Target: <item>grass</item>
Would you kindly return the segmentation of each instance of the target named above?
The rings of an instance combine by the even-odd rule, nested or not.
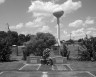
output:
[[[68,62],[71,66],[71,68],[75,71],[96,71],[96,62],[86,61],[68,61]]]
[[[86,61],[68,61],[68,62],[70,65],[73,71],[88,71],[95,75],[96,77],[96,62]]]
[[[15,61],[17,62],[6,62],[0,63],[0,71],[6,71],[9,70],[7,71],[14,70],[18,70],[21,66],[25,65],[21,62]]]

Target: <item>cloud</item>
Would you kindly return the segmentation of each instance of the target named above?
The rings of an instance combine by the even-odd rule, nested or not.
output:
[[[82,7],[82,5],[81,1],[74,2],[71,0],[67,0],[66,2],[61,5],[62,9],[66,12],[64,13],[69,13],[78,9],[81,7]]]
[[[91,30],[86,32],[87,36],[89,33],[90,35],[92,31]]]
[[[46,32],[44,33],[48,32],[51,32],[50,27],[48,26],[42,26],[42,28],[40,28],[39,27],[38,32]]]
[[[96,31],[96,28],[92,27],[86,29],[89,31]]]
[[[85,21],[81,20],[76,20],[73,22],[69,23],[69,27],[75,27],[75,28],[83,26],[93,25],[95,23],[93,19],[87,18]]]
[[[15,26],[10,26],[10,29],[20,29],[24,26],[23,23],[20,23]]]
[[[33,28],[40,27],[46,24],[45,23],[43,20],[43,17],[38,17],[36,18],[32,21],[27,22],[25,25],[25,27],[31,28],[29,27]]]
[[[85,34],[84,29],[85,28],[80,28],[82,29],[78,29],[76,30],[71,32],[72,34],[72,36],[81,36]]]
[[[84,38],[87,33],[88,37],[93,36],[95,36],[96,32],[96,28],[88,28],[85,30],[84,28],[80,28],[80,29],[75,30],[71,32],[73,37],[75,37],[77,39]]]
[[[78,27],[83,25],[83,20],[77,20],[69,24],[69,27]]]
[[[72,0],[68,0],[62,4],[56,4],[49,1],[50,2],[45,2],[41,1],[37,0],[39,1],[32,1],[30,7],[29,5],[29,9],[28,12],[32,12],[34,16],[38,15],[37,16],[43,15],[47,16],[51,14],[55,11],[63,10],[66,14],[76,10],[80,8],[82,5],[81,1],[73,2]]]
[[[45,13],[43,12],[48,13],[53,12],[53,9],[59,6],[58,4],[55,4],[51,2],[47,2],[39,1],[33,1],[29,8],[29,12],[34,12],[32,11],[37,12]]]
[[[0,0],[0,4],[4,3],[6,1],[4,0]]]
[[[94,24],[94,20],[90,19],[92,18],[87,18],[85,22],[85,26],[86,24],[89,25]]]
[[[31,26],[35,27],[33,25],[34,23],[30,21],[26,23],[26,27],[33,27]]]

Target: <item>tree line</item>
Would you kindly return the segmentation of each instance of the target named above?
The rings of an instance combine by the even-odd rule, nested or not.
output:
[[[31,35],[30,34],[26,35],[22,34],[18,34],[18,33],[14,31],[10,31],[6,32],[4,31],[0,31],[0,61],[9,61],[10,59],[10,54],[12,53],[11,48],[12,45],[23,45],[23,43],[29,41],[31,37]]]

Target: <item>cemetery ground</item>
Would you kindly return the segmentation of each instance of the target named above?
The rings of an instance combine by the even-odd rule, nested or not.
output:
[[[14,58],[18,59],[10,62],[0,62],[0,77],[96,77],[96,62],[94,61],[95,62],[89,61],[79,61],[72,59],[67,61],[67,63],[61,64],[56,64],[52,66],[48,65],[41,65],[40,63],[36,64],[27,64],[25,60],[24,62],[22,59],[22,57],[18,56],[17,58],[17,56]]]

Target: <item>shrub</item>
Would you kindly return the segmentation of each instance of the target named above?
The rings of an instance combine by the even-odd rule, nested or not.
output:
[[[84,45],[86,47],[86,51],[81,51],[83,52],[79,55],[81,58],[81,60],[93,60],[91,61],[96,60],[96,37],[87,38],[87,37],[83,40],[82,41],[82,45],[83,43],[82,47]]]
[[[81,56],[78,58],[81,60],[90,60],[90,53],[87,51],[82,51],[82,53],[77,55]]]

